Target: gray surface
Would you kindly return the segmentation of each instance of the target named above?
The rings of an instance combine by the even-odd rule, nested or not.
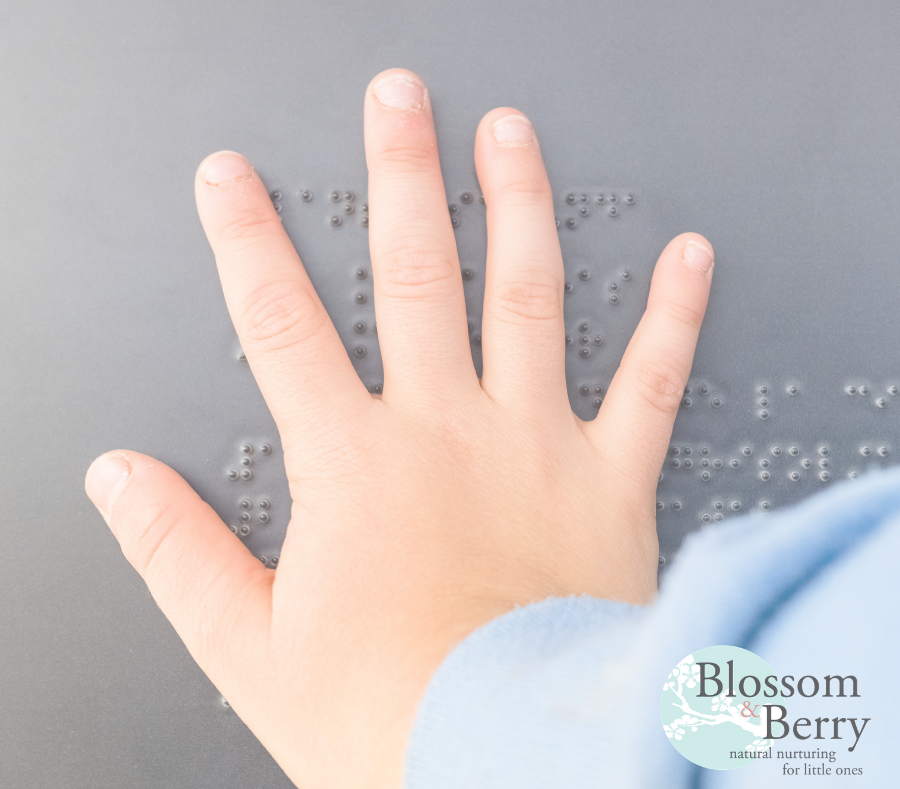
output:
[[[0,9],[0,242],[4,306],[0,336],[0,410],[8,463],[0,481],[4,546],[0,590],[0,785],[6,787],[287,787],[287,780],[195,666],[82,492],[83,473],[96,454],[116,446],[143,450],[177,467],[235,528],[242,498],[271,501],[269,524],[254,521],[246,543],[258,555],[277,556],[289,509],[277,434],[237,345],[193,202],[193,171],[205,154],[224,147],[245,152],[281,200],[285,224],[349,349],[367,348],[357,370],[369,386],[381,382],[371,300],[359,307],[354,296],[372,287],[353,273],[369,267],[361,208],[366,190],[362,135],[362,90],[377,71],[400,64],[423,75],[433,95],[449,202],[460,206],[458,235],[474,337],[480,323],[485,233],[472,157],[475,124],[494,105],[515,105],[535,120],[554,188],[571,292],[565,313],[573,342],[567,365],[574,410],[590,417],[596,394],[580,395],[579,386],[606,386],[644,304],[653,262],[669,237],[687,229],[705,233],[716,247],[716,279],[685,407],[676,425],[673,446],[691,448],[692,469],[666,467],[659,493],[661,552],[671,559],[682,537],[722,502],[724,514],[794,501],[852,473],[896,461],[900,398],[886,392],[900,381],[896,344],[900,189],[900,52],[900,7],[893,1],[850,4],[587,2],[447,3],[56,3],[8,1]],[[356,212],[335,229],[329,219],[344,206],[326,201],[332,189],[356,193]],[[228,482],[246,442],[254,445],[252,481]],[[582,322],[605,341],[586,360],[579,356]],[[701,481],[704,445],[725,467]],[[594,198],[612,192],[620,197],[615,219]],[[588,218],[565,202],[569,193],[588,196]],[[610,283],[619,283],[619,305],[608,302]],[[760,480],[762,458],[770,460],[770,481]],[[868,396],[847,394],[848,386],[868,386]],[[832,481],[820,480],[824,458]]]

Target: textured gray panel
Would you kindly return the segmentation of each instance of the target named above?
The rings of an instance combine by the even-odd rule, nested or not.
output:
[[[555,191],[568,279],[569,384],[574,411],[591,417],[641,312],[656,255],[677,232],[696,229],[713,241],[717,262],[709,313],[659,494],[661,552],[671,559],[684,535],[707,519],[795,501],[843,477],[897,459],[900,369],[893,338],[900,271],[899,5],[894,1],[859,3],[704,2],[434,3],[74,3],[7,0],[0,9],[0,242],[4,303],[0,339],[0,424],[8,459],[0,482],[4,544],[0,595],[0,785],[12,787],[288,787],[288,781],[192,662],[82,492],[83,473],[96,454],[116,446],[140,449],[178,468],[236,530],[248,526],[247,546],[271,562],[282,540],[289,510],[279,438],[238,347],[193,202],[193,172],[206,153],[227,147],[247,154],[279,199],[281,216],[367,385],[379,385],[381,370],[371,299],[371,277],[363,222],[366,184],[362,139],[362,94],[372,75],[389,66],[406,66],[424,76],[433,96],[449,203],[454,207],[477,364],[486,232],[471,152],[480,116],[497,105],[515,105],[534,119]],[[249,456],[252,479],[227,479]]]

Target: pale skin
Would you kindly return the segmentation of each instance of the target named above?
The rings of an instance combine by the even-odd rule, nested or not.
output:
[[[194,183],[199,214],[216,259],[225,299],[248,361],[279,429],[293,504],[291,521],[277,571],[265,568],[173,469],[136,451],[116,450],[98,458],[87,473],[86,490],[193,657],[298,787],[400,787],[406,743],[429,679],[450,650],[472,631],[515,607],[554,596],[589,595],[647,605],[655,598],[658,555],[654,495],[705,311],[713,269],[712,246],[700,235],[685,232],[665,246],[654,271],[647,307],[595,420],[584,423],[571,412],[565,382],[564,274],[549,182],[531,124],[517,109],[497,108],[486,115],[476,131],[475,162],[487,209],[488,248],[482,338],[484,376],[479,380],[472,362],[461,274],[440,168],[428,92],[419,77],[399,68],[378,74],[365,93],[365,145],[369,173],[370,241],[378,332],[385,373],[383,397],[372,396],[362,384],[275,211],[265,186],[243,157],[230,151],[213,154],[201,163]]]

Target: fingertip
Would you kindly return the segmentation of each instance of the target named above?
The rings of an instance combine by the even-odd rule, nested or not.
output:
[[[253,169],[249,162],[242,154],[228,150],[220,150],[209,155],[201,162],[197,170],[195,180],[198,185],[204,184],[213,188],[240,181],[252,179]]]
[[[391,68],[381,72],[372,79],[367,88],[366,94],[371,96],[376,105],[383,109],[411,113],[418,112],[428,104],[428,92],[424,82],[417,74],[409,70],[401,68]]]
[[[87,471],[85,479],[85,490],[88,496],[104,517],[108,519],[113,505],[116,499],[127,484],[133,473],[133,465],[130,458],[122,451],[117,450],[105,453],[94,460]]]

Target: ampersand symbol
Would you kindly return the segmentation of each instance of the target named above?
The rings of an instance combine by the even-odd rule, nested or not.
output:
[[[755,709],[757,709],[759,705],[754,705],[751,711],[749,701],[743,701],[743,708],[741,711],[741,716],[746,718],[753,717],[759,718],[760,716],[755,713]],[[748,711],[749,715],[744,713]]]

